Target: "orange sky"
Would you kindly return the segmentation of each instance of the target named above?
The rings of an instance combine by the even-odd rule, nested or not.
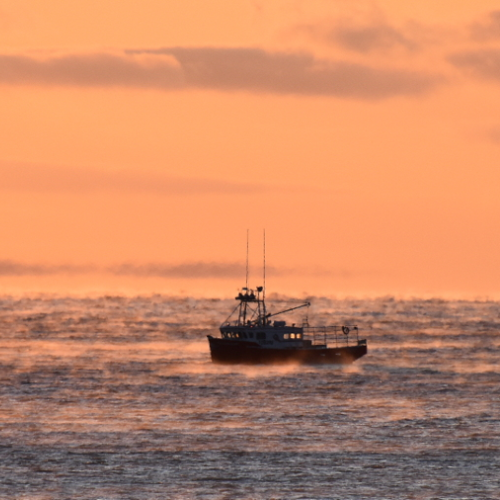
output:
[[[500,13],[497,2],[421,1],[416,6],[394,1],[222,1],[206,2],[17,0],[0,2],[0,220],[2,231],[0,258],[0,291],[90,291],[230,294],[244,283],[246,232],[250,230],[251,285],[259,285],[263,227],[267,236],[268,290],[286,293],[500,296],[500,272],[497,268],[500,167]]]

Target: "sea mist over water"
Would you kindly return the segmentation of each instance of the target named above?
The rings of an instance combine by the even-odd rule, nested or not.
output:
[[[500,499],[500,303],[491,301],[401,300],[388,297],[368,300],[311,298],[310,324],[358,324],[361,336],[368,339],[368,355],[349,367],[271,366],[220,366],[211,364],[206,334],[213,334],[235,305],[234,301],[162,296],[80,298],[43,296],[0,297],[0,498],[29,499],[362,499],[366,498],[451,499]],[[285,296],[270,296],[269,306],[273,312],[300,303]],[[299,310],[290,320],[301,323],[305,311]]]

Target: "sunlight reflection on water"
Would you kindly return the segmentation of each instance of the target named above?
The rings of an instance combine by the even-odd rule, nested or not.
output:
[[[213,334],[232,306],[230,301],[157,296],[145,297],[60,298],[39,296],[21,298],[3,297],[0,301],[0,391],[0,494],[1,498],[164,499],[284,498],[288,499],[365,498],[499,498],[500,392],[499,347],[500,303],[426,300],[397,301],[391,298],[355,301],[313,298],[312,323],[357,323],[369,342],[369,354],[348,367],[278,366],[220,366],[210,363],[206,334]],[[289,305],[287,297],[281,297],[278,307]]]

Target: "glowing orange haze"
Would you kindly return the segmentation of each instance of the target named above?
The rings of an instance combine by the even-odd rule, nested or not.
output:
[[[261,285],[262,229],[267,231],[268,290],[286,293],[391,294],[497,296],[500,291],[498,216],[500,212],[500,14],[494,1],[460,2],[426,0],[410,7],[394,1],[285,2],[136,2],[121,0],[70,2],[27,0],[0,7],[1,215],[0,291],[84,291],[217,293],[230,294],[245,281],[246,230],[250,229],[252,285]]]

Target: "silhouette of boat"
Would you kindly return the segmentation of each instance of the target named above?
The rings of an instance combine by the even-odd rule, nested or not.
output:
[[[354,325],[310,327],[306,318],[301,326],[287,325],[286,321],[270,319],[279,315],[309,306],[309,302],[274,313],[268,313],[265,301],[265,287],[257,287],[255,291],[245,286],[236,298],[238,305],[220,327],[220,337],[208,336],[212,362],[227,364],[264,364],[287,363],[312,364],[348,364],[367,354],[367,343],[365,339],[360,340],[358,328]]]

